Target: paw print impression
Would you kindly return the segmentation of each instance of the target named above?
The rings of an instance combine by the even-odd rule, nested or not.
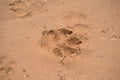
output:
[[[9,4],[9,9],[12,14],[17,17],[22,18],[29,17],[34,15],[38,15],[45,11],[46,9],[47,2],[44,0],[13,0],[15,1],[11,1]]]
[[[62,57],[61,63],[62,62],[63,64],[63,60],[64,61],[66,57],[70,57],[75,58],[75,56],[79,56],[77,55],[81,53],[81,48],[80,46],[82,43],[83,42],[80,37],[79,34],[76,33],[72,30],[68,28],[60,28],[60,29],[44,30],[42,33],[41,47],[58,57]]]

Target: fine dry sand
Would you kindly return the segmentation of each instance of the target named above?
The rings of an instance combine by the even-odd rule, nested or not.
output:
[[[0,0],[0,80],[120,80],[120,0]]]

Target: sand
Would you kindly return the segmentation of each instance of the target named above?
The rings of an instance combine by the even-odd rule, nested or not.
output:
[[[120,80],[120,21],[120,0],[0,0],[0,80]]]

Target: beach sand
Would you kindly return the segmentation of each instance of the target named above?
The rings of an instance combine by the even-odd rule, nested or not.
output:
[[[120,0],[0,0],[0,80],[120,80]],[[62,63],[60,62],[63,57],[66,57]],[[62,32],[63,29],[66,32]],[[57,53],[57,56],[53,55]],[[79,54],[76,57],[75,54]],[[73,40],[70,39],[73,38]]]

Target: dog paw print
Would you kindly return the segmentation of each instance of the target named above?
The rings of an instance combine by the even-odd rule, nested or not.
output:
[[[9,3],[9,9],[11,13],[17,17],[23,18],[26,17],[34,15],[39,14],[46,10],[46,8],[47,2],[45,1],[39,0],[35,1],[37,0],[16,0],[14,1]]]
[[[10,75],[11,77],[14,73],[14,65],[17,63],[13,61],[6,61],[6,57],[0,56],[0,80],[7,79],[8,79]]]
[[[30,10],[28,10],[28,6],[26,5],[24,1],[18,0],[14,1],[10,3],[9,2],[9,6],[10,12],[14,14],[15,16],[23,18],[29,15],[30,15],[31,11],[30,13]]]
[[[63,63],[66,57],[73,57],[73,58],[81,53],[81,49],[80,45],[82,44],[82,41],[78,34],[77,34],[73,31],[67,28],[60,28],[60,29],[44,30],[42,33],[41,47],[47,50],[52,53],[56,56],[58,57],[62,57],[61,61],[59,62]]]

